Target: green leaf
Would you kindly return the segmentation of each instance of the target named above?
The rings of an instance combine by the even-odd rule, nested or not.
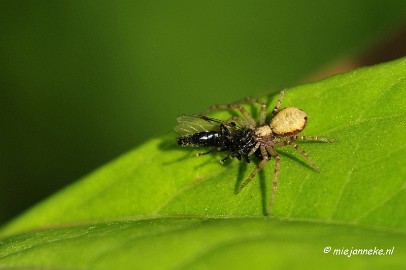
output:
[[[125,221],[48,230],[20,235],[3,242],[0,248],[0,266],[6,266],[38,268],[99,269],[299,269],[305,269],[304,265],[313,266],[316,258],[319,269],[346,269],[350,266],[371,269],[371,265],[376,269],[387,269],[404,264],[405,260],[402,252],[406,247],[403,234],[376,231],[367,229],[338,225],[269,220],[261,218],[226,219],[163,218],[159,219]],[[383,255],[351,255],[351,249],[367,249],[369,253],[382,249]],[[392,250],[392,255],[386,254],[387,250]]]
[[[400,251],[406,247],[406,167],[406,135],[406,59],[358,70],[321,81],[287,90],[282,106],[295,106],[305,110],[309,117],[308,124],[302,135],[316,135],[338,139],[336,143],[300,143],[321,169],[320,173],[315,172],[293,148],[278,149],[282,157],[278,188],[270,220],[264,217],[268,205],[274,166],[273,160],[238,196],[234,194],[239,184],[246,179],[258,161],[248,164],[233,159],[222,166],[218,161],[222,154],[195,157],[198,149],[180,148],[175,145],[175,134],[170,133],[151,140],[133,151],[121,157],[36,206],[12,222],[0,232],[4,238],[0,247],[0,266],[38,267],[109,268],[115,266],[149,268],[195,268],[229,266],[242,268],[295,266],[303,263],[312,264],[315,257],[321,266],[341,268],[345,265],[382,267],[406,264]],[[393,256],[358,255],[351,258],[323,253],[323,249],[328,246],[337,249],[394,249]],[[267,98],[269,113],[277,99],[276,92]],[[248,106],[257,118],[259,108]],[[215,117],[224,118],[229,112],[218,112]]]

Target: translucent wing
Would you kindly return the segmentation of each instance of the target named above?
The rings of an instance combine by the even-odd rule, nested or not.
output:
[[[178,125],[174,128],[175,132],[176,132],[181,135],[188,135],[193,134],[198,132],[213,131],[218,131],[220,128],[220,124],[222,124],[222,121],[216,119],[201,115],[182,115],[177,118]]]

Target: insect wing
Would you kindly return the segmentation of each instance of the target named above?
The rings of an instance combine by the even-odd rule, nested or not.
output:
[[[182,115],[177,118],[178,125],[174,128],[177,133],[181,135],[189,135],[194,134],[198,132],[217,131],[220,129],[220,125],[222,121],[216,119],[201,115]]]

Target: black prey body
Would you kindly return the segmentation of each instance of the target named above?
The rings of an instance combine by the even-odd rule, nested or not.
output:
[[[205,154],[215,151],[220,152],[227,152],[230,154],[221,161],[223,161],[230,157],[235,157],[240,160],[243,158],[250,163],[249,154],[256,144],[253,134],[253,130],[248,128],[238,128],[234,126],[228,128],[224,124],[220,124],[220,127],[218,131],[205,131],[179,137],[177,140],[178,145],[183,146],[205,147],[210,148],[210,151]]]
[[[206,147],[221,147],[222,144],[224,140],[220,132],[216,131],[210,131],[206,132],[199,132],[191,135],[187,135],[179,137],[177,140],[178,145],[185,146]]]

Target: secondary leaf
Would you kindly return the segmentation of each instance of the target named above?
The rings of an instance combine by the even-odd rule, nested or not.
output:
[[[392,233],[385,233],[345,226],[296,222],[281,222],[258,218],[232,219],[208,219],[204,220],[191,218],[166,218],[160,219],[113,222],[88,226],[77,226],[60,229],[51,229],[33,234],[25,234],[3,241],[0,247],[0,266],[12,266],[18,269],[22,267],[54,269],[66,268],[71,269],[280,269],[295,268],[306,269],[306,264],[313,269],[315,258],[319,268],[333,269],[356,268],[361,265],[368,269],[387,269],[404,264],[404,257],[402,253],[406,245],[403,235]],[[351,255],[351,249],[382,249],[383,255]],[[348,255],[337,255],[344,253],[347,248]],[[392,250],[392,254],[386,254],[387,250]]]

